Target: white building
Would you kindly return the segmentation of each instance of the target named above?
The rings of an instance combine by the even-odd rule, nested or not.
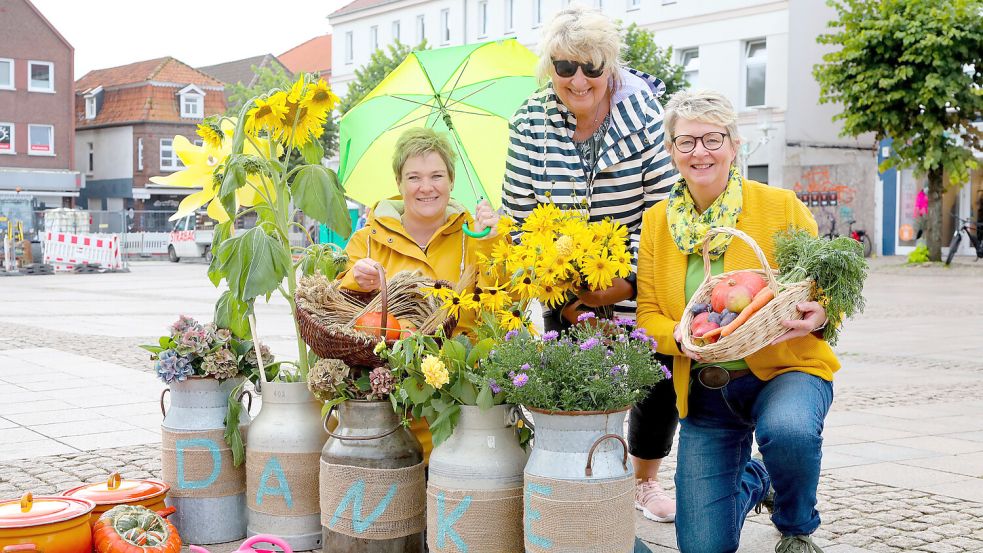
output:
[[[811,72],[827,48],[816,43],[816,37],[826,31],[826,22],[836,14],[821,1],[746,0],[578,0],[601,9],[611,17],[651,30],[660,46],[673,48],[677,63],[684,65],[692,86],[719,90],[728,96],[740,112],[740,129],[748,149],[747,170],[749,177],[799,191],[812,208],[823,233],[835,218],[838,232],[846,232],[846,222],[857,218],[857,226],[875,234],[875,244],[879,244],[878,178],[876,168],[876,146],[872,135],[856,139],[839,137],[841,125],[831,121],[837,107],[818,104],[819,88]],[[535,51],[544,24],[571,0],[357,0],[329,15],[337,43],[333,49],[331,86],[343,96],[357,69],[367,63],[372,52],[396,41],[415,45],[426,39],[431,48],[513,37]],[[759,117],[770,114],[769,131],[761,131]]]

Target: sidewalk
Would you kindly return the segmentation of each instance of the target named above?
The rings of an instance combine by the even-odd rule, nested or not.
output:
[[[837,349],[844,367],[836,376],[836,397],[826,426],[819,509],[824,522],[815,537],[828,553],[925,551],[946,552],[983,551],[983,339],[983,265],[962,262],[952,269],[904,267],[900,258],[878,259],[867,289],[867,313],[849,323]],[[130,274],[68,275],[7,279],[0,286],[0,487],[0,498],[15,497],[28,490],[40,494],[60,492],[82,481],[99,481],[114,469],[134,478],[159,476],[159,395],[164,386],[152,375],[148,355],[135,345],[153,340],[181,312],[207,320],[219,292],[206,282],[204,264],[135,263]],[[772,551],[779,536],[765,515],[753,515],[744,528],[741,552]],[[282,305],[258,306],[261,321],[277,354],[290,356],[290,337],[273,331],[290,323]],[[675,551],[674,525],[647,522],[638,517],[638,532],[657,552]],[[670,490],[675,454],[665,462],[662,481]],[[219,553],[236,547],[209,547]]]

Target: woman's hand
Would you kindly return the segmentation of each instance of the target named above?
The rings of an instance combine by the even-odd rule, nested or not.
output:
[[[612,305],[622,301],[630,299],[634,294],[634,288],[625,278],[615,277],[611,287],[603,289],[591,291],[581,291],[577,292],[578,298],[583,305],[594,308],[604,306]]]
[[[380,274],[381,265],[376,261],[369,258],[362,258],[355,262],[352,268],[352,275],[354,280],[361,290],[368,292],[374,291],[380,288],[381,285]]]
[[[674,329],[673,336],[682,354],[691,359],[695,361],[702,361],[702,357],[699,355],[687,349],[682,343],[682,333],[680,329],[680,325],[677,324]]]
[[[775,345],[788,340],[808,335],[825,326],[827,319],[827,312],[818,302],[812,301],[798,303],[795,308],[800,312],[804,314],[804,318],[800,320],[788,320],[782,321],[782,325],[789,329],[786,333],[775,339],[770,345]]]
[[[473,224],[471,230],[475,232],[481,232],[486,228],[492,229],[486,238],[496,237],[496,230],[500,215],[492,208],[490,203],[486,199],[482,199],[478,204],[476,208]]]

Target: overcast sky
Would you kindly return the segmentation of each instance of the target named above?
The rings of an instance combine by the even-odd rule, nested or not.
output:
[[[351,0],[30,0],[75,48],[75,80],[89,71],[170,55],[194,67],[216,64],[268,53],[278,55],[305,41],[331,31],[326,16]]]

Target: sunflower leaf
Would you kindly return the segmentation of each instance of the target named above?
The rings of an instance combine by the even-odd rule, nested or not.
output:
[[[249,326],[247,319],[248,314],[252,312],[252,302],[243,302],[238,300],[230,290],[226,290],[220,297],[215,306],[214,320],[217,327],[230,329],[235,336],[245,339],[250,339],[251,335]]]
[[[310,140],[301,147],[301,152],[306,162],[310,164],[319,165],[324,157],[324,150],[320,140]]]
[[[213,233],[213,239],[211,248],[212,256],[207,273],[208,277],[214,286],[218,287],[224,275],[221,269],[221,264],[217,254],[221,249],[222,243],[231,236],[232,219],[216,226]]]
[[[236,213],[236,191],[246,184],[246,173],[239,158],[233,155],[229,159],[226,164],[224,177],[218,193],[219,199],[226,213],[231,215]]]
[[[294,179],[291,188],[292,197],[296,205],[307,215],[326,225],[341,236],[347,238],[351,233],[351,220],[345,199],[336,174],[332,171],[320,165],[307,165],[300,169]]]
[[[226,240],[218,253],[221,263],[221,270],[225,275],[231,291],[239,301],[245,302],[262,295],[268,294],[276,290],[292,267],[290,256],[287,248],[276,239],[266,234],[261,227],[254,227],[239,236]]]

